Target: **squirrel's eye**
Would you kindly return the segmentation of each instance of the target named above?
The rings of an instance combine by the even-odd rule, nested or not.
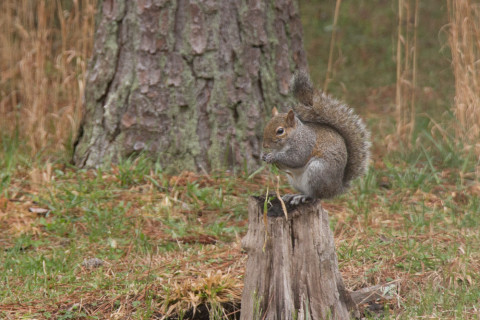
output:
[[[282,135],[284,132],[284,128],[281,127],[277,129],[276,134],[278,135]]]

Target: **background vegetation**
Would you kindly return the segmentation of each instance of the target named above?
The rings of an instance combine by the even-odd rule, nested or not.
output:
[[[273,175],[265,167],[253,173],[239,170],[235,176],[222,172],[200,176],[186,171],[176,176],[166,176],[155,161],[142,157],[127,160],[107,170],[83,171],[69,166],[72,138],[79,121],[84,76],[93,38],[96,0],[4,0],[0,2],[0,276],[0,318],[14,319],[21,318],[150,318],[176,314],[178,318],[188,318],[195,307],[198,314],[221,318],[235,313],[241,291],[245,256],[239,247],[246,223],[246,197],[274,187]],[[299,1],[311,74],[318,86],[343,99],[362,113],[372,131],[374,154],[369,174],[355,185],[351,192],[324,205],[330,212],[342,274],[349,290],[391,281],[398,281],[394,299],[367,306],[365,313],[390,318],[478,319],[480,310],[480,203],[479,164],[480,20],[480,6],[476,1],[360,0]]]

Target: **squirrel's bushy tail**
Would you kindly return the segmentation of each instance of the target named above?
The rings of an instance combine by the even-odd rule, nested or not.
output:
[[[351,108],[339,101],[323,93],[315,92],[309,77],[305,72],[297,72],[294,77],[291,85],[294,96],[298,99],[301,104],[294,107],[294,111],[299,119],[303,122],[319,123],[330,126],[338,132],[345,140],[348,156],[343,181],[345,187],[349,186],[350,181],[364,174],[367,170],[370,153],[370,134],[361,118]]]

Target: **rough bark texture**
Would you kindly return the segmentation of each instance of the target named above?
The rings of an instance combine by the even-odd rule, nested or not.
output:
[[[207,170],[236,165],[256,166],[260,152],[260,143],[264,118],[274,106],[282,108],[289,104],[288,85],[292,73],[298,68],[306,68],[306,58],[303,50],[301,25],[296,0],[240,0],[236,1],[206,0],[103,0],[100,4],[93,56],[89,66],[86,86],[84,116],[75,146],[74,163],[81,167],[95,167],[141,151],[146,151],[157,156],[164,166],[179,169]]]
[[[339,271],[332,233],[329,226],[328,215],[322,208],[319,201],[288,208],[288,221],[284,216],[277,201],[268,212],[270,216],[265,227],[263,216],[263,199],[251,198],[249,202],[249,225],[247,234],[243,239],[242,244],[248,255],[241,306],[241,320],[264,319],[276,319],[280,320],[297,319],[350,319],[350,311],[356,312],[356,306],[345,288]]]

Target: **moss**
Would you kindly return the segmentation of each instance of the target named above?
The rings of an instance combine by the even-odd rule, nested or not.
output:
[[[94,71],[99,74],[99,78],[93,86],[88,86],[95,101],[100,100],[105,94],[109,84],[114,76],[115,70],[115,66],[117,63],[119,46],[118,45],[118,26],[117,22],[113,21],[105,27],[105,34],[104,45],[97,59],[101,59],[101,61],[95,61],[95,67],[100,69]]]
[[[222,152],[221,143],[219,139],[213,137],[217,137],[218,133],[218,127],[216,123],[212,123],[213,125],[211,129],[211,145],[208,151],[207,152],[208,158],[212,169],[219,169],[223,168],[222,159]]]
[[[103,124],[106,130],[106,134],[110,136],[113,135],[117,128],[120,124],[120,120],[124,110],[128,105],[127,99],[130,94],[133,80],[133,70],[128,73],[128,74],[116,89],[114,92],[109,93],[107,101],[104,107],[104,113],[103,115],[104,119]]]
[[[194,72],[197,77],[204,78],[214,78],[215,75],[219,76],[220,75],[218,71],[217,65],[218,59],[217,52],[207,52],[194,58],[193,63]]]
[[[129,31],[128,29],[129,34],[137,34],[140,32],[138,31],[140,28],[140,24],[138,16],[131,11],[126,17],[126,21],[128,22],[129,26]],[[135,52],[140,48],[141,38],[139,37],[132,36],[131,42]]]
[[[182,87],[172,87],[170,90],[170,97],[176,97],[180,95],[185,99],[187,105],[179,104],[178,101],[173,100],[168,111],[168,116],[175,129],[170,131],[170,137],[167,139],[172,142],[170,146],[165,152],[168,157],[173,160],[166,164],[166,170],[170,166],[180,169],[196,170],[195,157],[199,155],[201,149],[199,144],[197,132],[196,133],[198,115],[196,108],[196,101],[195,78],[193,77],[192,70],[184,60],[182,76]]]
[[[168,30],[164,38],[166,42],[166,50],[170,51],[173,49],[175,42],[176,38],[175,31],[175,19],[174,19],[177,8],[178,1],[171,1],[167,2],[166,6],[167,7],[162,10],[167,10],[168,14],[164,16],[162,13],[160,16],[159,26],[163,25],[168,24]],[[161,20],[167,16],[166,20]]]
[[[279,41],[276,35],[277,29],[276,31],[275,22],[277,18],[275,14],[276,11],[275,6],[275,1],[269,1],[271,2],[266,2],[267,7],[266,10],[266,28],[268,39],[268,43],[270,46],[274,46],[279,44]],[[274,53],[274,50],[271,51]],[[274,61],[276,60],[271,60]]]
[[[260,59],[260,79],[263,90],[264,102],[269,114],[271,110],[276,104],[278,92],[275,73],[273,61],[273,57],[266,57],[263,53]]]
[[[220,13],[217,12],[217,13],[213,18],[212,20],[209,20],[209,27],[211,31],[212,37],[207,37],[207,50],[218,50],[219,46],[220,36],[219,37],[220,32],[220,28],[221,18]]]

